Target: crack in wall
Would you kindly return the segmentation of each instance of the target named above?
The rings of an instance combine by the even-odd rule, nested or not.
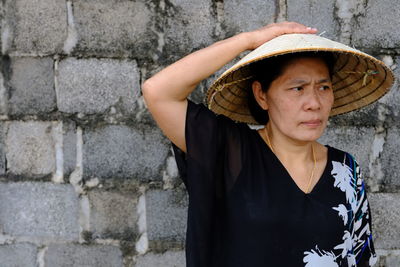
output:
[[[7,114],[8,112],[7,90],[4,83],[4,79],[2,73],[0,73],[0,114]]]
[[[165,44],[165,37],[163,29],[164,29],[164,25],[166,24],[167,16],[157,16],[156,19],[155,23],[151,26],[151,31],[157,35],[157,46],[156,53],[153,53],[152,58],[152,59],[155,63],[159,59],[163,52]],[[170,5],[164,0],[160,0],[153,9],[154,8],[156,13],[160,13],[162,14],[166,13],[167,5]]]
[[[38,248],[37,261],[37,263],[38,267],[45,267],[45,260],[44,260],[46,252],[47,252],[48,248],[47,246],[43,247]]]
[[[82,160],[83,162],[83,137],[82,128],[78,126],[76,132],[76,166],[74,171],[70,174],[69,181],[73,186],[75,190],[76,193],[80,195],[84,192],[82,179],[83,177]]]
[[[176,178],[178,177],[178,171],[176,163],[174,156],[169,156],[166,160],[166,167],[164,171],[163,172],[163,188],[164,190],[169,189],[173,189],[175,185]]]
[[[67,54],[69,54],[73,50],[76,45],[78,41],[78,36],[74,22],[73,9],[73,5],[72,1],[68,1],[66,2],[67,8],[67,26],[68,24],[67,31],[67,37],[64,43],[63,51]]]
[[[14,7],[11,5],[14,5],[14,1],[10,1],[4,2],[3,0],[3,6],[1,9],[1,50],[3,55],[7,54],[12,44],[12,43],[14,32],[13,30],[15,27],[13,20],[11,19],[13,15],[13,11]],[[5,14],[7,10],[11,10],[10,14]]]
[[[52,136],[55,144],[55,152],[56,170],[52,177],[52,182],[57,183],[62,183],[64,182],[63,175],[64,154],[63,153],[63,125],[62,121],[60,122],[59,122],[55,121],[57,122],[52,122]]]
[[[277,22],[282,22],[287,20],[287,0],[275,0],[275,3],[276,9],[274,21]]]
[[[351,0],[353,1],[345,0],[336,0],[335,5],[335,12],[334,16],[335,16],[338,22],[340,29],[339,41],[345,44],[350,44],[352,40],[352,24],[357,16],[365,14],[366,4],[367,6],[366,0]]]
[[[12,74],[11,61],[10,57],[8,55],[4,55],[1,59],[0,64],[0,114],[5,114],[3,119],[8,119],[8,114],[9,108],[8,101],[11,97],[11,89],[9,84],[10,78]]]
[[[145,187],[143,186],[139,189],[142,193],[142,194],[139,198],[139,200],[137,206],[138,221],[137,222],[138,231],[140,236],[135,246],[136,252],[140,255],[144,254],[147,252],[149,244],[148,240],[147,231],[146,206],[145,191]]]
[[[384,174],[382,168],[382,162],[381,155],[383,151],[384,146],[386,142],[387,134],[387,130],[384,126],[387,114],[389,112],[387,108],[384,104],[379,104],[378,109],[378,117],[379,121],[375,129],[374,139],[371,146],[371,152],[369,156],[369,172],[370,178],[366,181],[369,187],[371,192],[376,192],[380,191],[383,179],[384,179]]]
[[[214,37],[220,39],[224,39],[225,37],[225,33],[223,25],[225,12],[224,7],[224,1],[222,0],[217,0],[213,2],[212,3],[212,10],[216,17],[216,24],[214,30]]]
[[[90,229],[90,204],[87,195],[81,195],[79,199],[80,210],[79,211],[79,219],[78,219],[80,231],[79,236],[79,243],[83,243],[87,242],[87,233],[89,233]]]
[[[6,245],[11,244],[15,242],[15,238],[9,235],[4,234],[1,228],[0,230],[0,245]]]

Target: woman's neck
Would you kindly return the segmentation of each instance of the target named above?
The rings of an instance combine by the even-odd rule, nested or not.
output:
[[[263,131],[266,136],[267,142],[268,144],[268,139],[273,151],[280,160],[284,163],[292,165],[293,164],[299,164],[303,163],[308,162],[313,159],[312,150],[316,145],[316,141],[306,141],[296,140],[287,136],[283,134],[273,126],[269,122],[266,126],[266,130]]]

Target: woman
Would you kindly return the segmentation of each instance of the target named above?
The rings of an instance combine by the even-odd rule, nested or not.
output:
[[[371,231],[371,217],[359,167],[351,155],[328,146],[323,146],[316,141],[322,134],[330,115],[346,112],[374,101],[385,93],[393,80],[391,72],[382,63],[363,53],[343,45],[344,53],[333,44],[314,47],[322,38],[314,35],[318,30],[293,22],[270,24],[255,31],[242,33],[193,53],[157,73],[143,84],[143,94],[149,109],[161,129],[173,143],[178,167],[189,194],[189,206],[186,245],[187,266],[372,266],[376,261]],[[200,82],[244,51],[256,49],[227,71],[213,84],[208,93],[207,100],[210,110],[187,100],[188,96]],[[252,130],[246,124],[233,121],[265,125],[262,129]],[[368,89],[362,97],[355,97]],[[306,52],[323,50],[328,52]]]

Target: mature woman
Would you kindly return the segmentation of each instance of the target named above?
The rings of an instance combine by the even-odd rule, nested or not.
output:
[[[157,73],[143,84],[143,93],[148,107],[159,126],[174,145],[175,154],[180,172],[189,194],[189,208],[186,247],[187,266],[325,266],[372,266],[376,261],[371,231],[371,218],[364,185],[358,165],[351,154],[320,144],[316,141],[323,133],[329,116],[350,111],[375,101],[385,93],[393,81],[392,73],[383,63],[357,50],[315,35],[317,30],[291,21],[268,25],[255,31],[242,33],[193,53]],[[207,97],[208,108],[186,99],[198,83],[215,72],[242,52],[256,49],[223,74],[209,89]],[[251,129],[246,123],[264,125],[260,130]]]

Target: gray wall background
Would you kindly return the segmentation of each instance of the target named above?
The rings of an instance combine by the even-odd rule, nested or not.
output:
[[[156,127],[144,104],[140,90],[140,83],[157,71],[183,56],[223,38],[276,21],[293,20],[318,28],[325,36],[352,45],[385,61],[399,78],[400,33],[399,28],[400,1],[382,0],[174,0],[133,1],[128,0],[4,0],[0,4],[1,30],[0,115],[0,266],[184,266],[184,247],[187,205],[187,195],[179,179],[170,144]],[[397,82],[391,91],[376,103],[357,112],[333,118],[322,142],[353,152],[361,164],[372,210],[375,245],[380,258],[379,266],[400,266],[400,174],[398,170],[400,145],[400,94]],[[191,98],[202,102],[204,92],[215,76],[202,83]]]

